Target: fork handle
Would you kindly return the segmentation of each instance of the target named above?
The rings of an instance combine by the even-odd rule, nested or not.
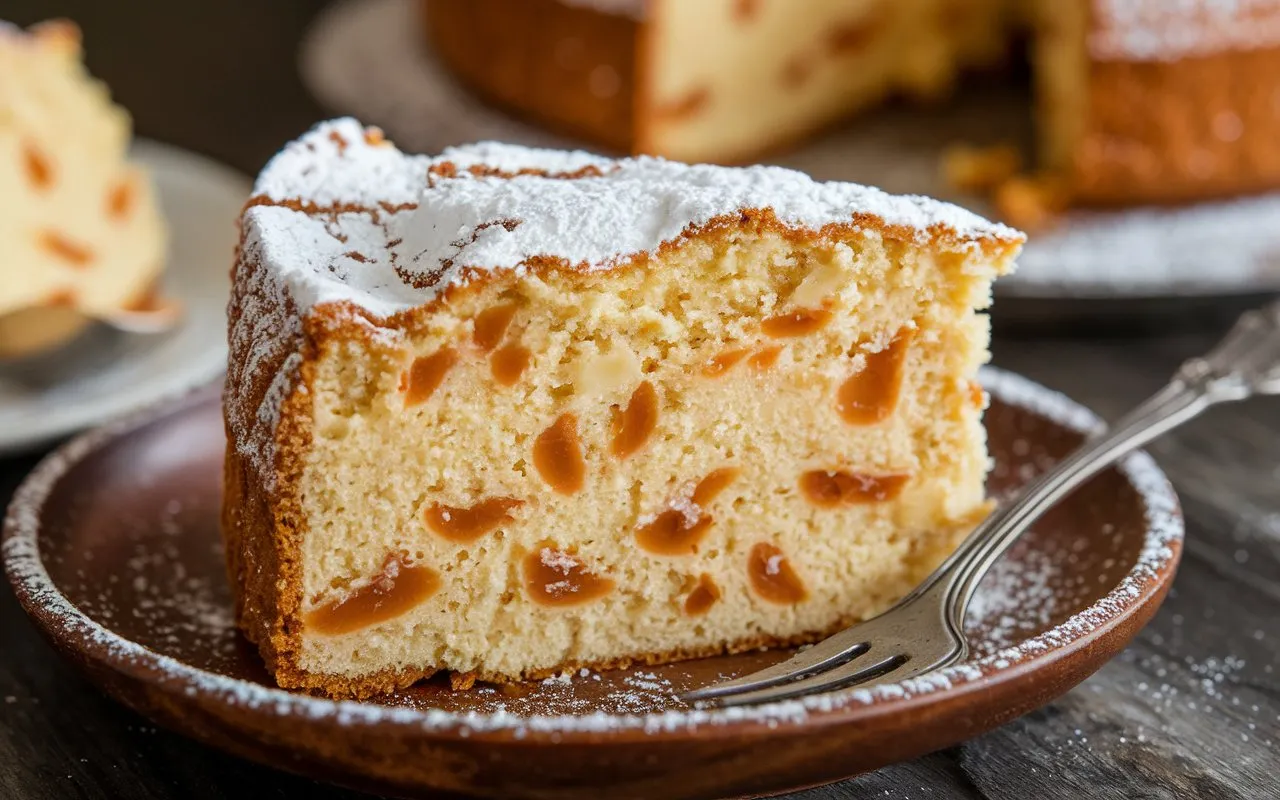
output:
[[[954,625],[960,630],[969,603],[983,577],[999,558],[1035,520],[1080,485],[1127,454],[1191,419],[1216,402],[1215,396],[1205,391],[1203,384],[1175,380],[1124,417],[1111,429],[1103,431],[1027,486],[1014,502],[995,511],[971,534],[934,575],[948,583],[948,610]],[[929,588],[939,581],[926,581]]]
[[[1031,523],[1078,486],[1134,450],[1190,420],[1212,405],[1246,398],[1259,390],[1274,392],[1280,366],[1280,306],[1245,314],[1221,344],[1207,356],[1187,361],[1167,386],[1119,420],[1112,428],[1099,431],[1080,448],[1026,486],[1014,502],[997,509],[967,537],[960,547],[903,602],[925,593],[943,592],[945,612],[955,631],[961,633],[966,610],[983,576]]]

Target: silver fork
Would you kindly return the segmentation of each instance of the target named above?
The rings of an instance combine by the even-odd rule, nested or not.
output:
[[[1189,420],[1214,404],[1241,400],[1256,394],[1280,394],[1280,301],[1243,315],[1224,340],[1206,356],[1186,361],[1168,385],[1117,422],[1109,431],[1101,432],[1027,486],[1013,502],[996,510],[967,537],[957,550],[918,587],[885,613],[842,631],[776,665],[736,679],[684,693],[685,701],[714,701],[722,705],[757,704],[860,685],[864,687],[905,680],[961,662],[969,653],[962,626],[967,608],[983,576],[1016,539],[1047,510],[1075,488],[1123,456]]]

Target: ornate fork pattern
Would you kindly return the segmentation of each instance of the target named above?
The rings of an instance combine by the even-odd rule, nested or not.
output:
[[[684,694],[686,701],[713,701],[722,705],[743,705],[775,701],[857,685],[865,687],[910,679],[963,661],[969,653],[962,626],[968,605],[984,575],[1005,551],[1043,513],[1084,482],[1127,454],[1191,419],[1212,405],[1263,395],[1280,394],[1280,306],[1279,302],[1243,315],[1222,342],[1207,355],[1186,361],[1167,386],[1025,487],[1016,500],[992,513],[924,583],[885,613],[836,634],[784,662],[737,679],[716,684]]]

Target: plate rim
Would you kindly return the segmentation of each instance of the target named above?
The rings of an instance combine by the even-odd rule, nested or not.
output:
[[[748,708],[673,710],[643,714],[542,715],[518,716],[507,713],[460,713],[312,696],[204,670],[130,640],[83,613],[59,588],[45,568],[39,542],[41,509],[62,480],[87,456],[147,425],[212,399],[215,387],[205,385],[138,411],[74,438],[43,459],[18,488],[5,515],[0,550],[8,580],[28,616],[62,653],[73,653],[99,667],[167,694],[182,694],[189,703],[215,703],[246,714],[276,719],[302,717],[309,726],[384,729],[386,725],[425,741],[514,742],[525,744],[623,744],[637,740],[672,742],[758,735],[776,736],[901,714],[940,701],[958,700],[1040,670],[1102,638],[1164,598],[1180,558],[1184,533],[1182,510],[1172,486],[1149,453],[1138,451],[1121,460],[1116,467],[1138,495],[1146,522],[1142,550],[1133,567],[1102,597],[1056,626],[1017,645],[916,680],[867,689],[851,689]],[[1061,393],[1006,370],[985,366],[980,373],[983,385],[996,399],[1084,434],[1103,424],[1095,413]]]
[[[156,381],[153,392],[137,394],[115,402],[96,403],[91,406],[63,406],[62,410],[44,417],[49,421],[0,436],[0,455],[21,455],[55,440],[179,397],[194,388],[215,381],[225,371],[226,343],[214,342],[209,348],[185,360],[182,371],[169,373],[169,381]],[[203,186],[230,189],[234,184],[245,198],[249,196],[253,180],[235,168],[200,153],[175,145],[144,137],[136,137],[131,144],[130,155],[153,175],[158,165],[200,176],[197,180]],[[166,256],[166,274],[174,254],[170,251]],[[231,255],[228,250],[227,267],[229,271]]]

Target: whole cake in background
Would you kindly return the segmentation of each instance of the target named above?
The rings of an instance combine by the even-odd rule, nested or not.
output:
[[[224,533],[239,622],[281,685],[351,697],[395,689],[442,670],[456,686],[531,678],[579,667],[607,668],[809,641],[885,608],[921,581],[986,511],[984,402],[975,371],[986,358],[991,280],[1011,269],[1023,235],[949,205],[765,167],[737,169],[479,143],[430,157],[403,155],[378,132],[348,119],[322,124],[283,150],[263,171],[243,216],[230,316]]]
[[[108,317],[147,303],[164,264],[165,231],[147,175],[126,159],[131,133],[128,114],[111,102],[106,86],[90,77],[81,62],[81,34],[73,23],[55,20],[24,30],[0,22],[0,357],[25,355],[60,344],[79,332],[89,318]]]
[[[755,159],[893,95],[946,96],[960,74],[1000,62],[1015,37],[1029,34],[1037,100],[1039,183],[1075,204],[1175,203],[1280,187],[1280,0],[1242,2],[1139,0],[537,0],[422,0],[423,17],[432,49],[463,81],[487,98],[561,129],[618,150],[661,155],[692,162],[740,163]]]

